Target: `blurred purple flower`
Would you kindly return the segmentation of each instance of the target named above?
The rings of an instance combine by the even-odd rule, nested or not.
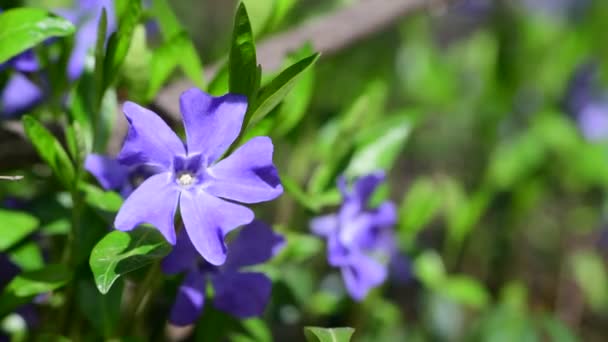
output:
[[[575,120],[583,136],[590,141],[599,141],[608,139],[608,98],[602,94],[598,78],[599,74],[597,64],[593,63],[587,63],[580,66],[575,72],[569,84],[565,98],[565,104],[566,110]]]
[[[397,249],[395,243],[393,227],[396,222],[396,210],[394,204],[388,200],[375,208],[369,208],[368,203],[375,190],[384,179],[384,174],[379,172],[362,177],[353,184],[352,192],[347,189],[344,178],[340,179],[338,183],[343,196],[343,203],[338,213],[318,217],[311,220],[311,228],[314,233],[328,239],[328,260],[331,266],[340,267],[346,287],[350,295],[356,300],[362,300],[371,289],[383,283],[387,277],[389,261],[396,255]]]
[[[200,317],[204,304],[207,280],[209,280],[214,289],[214,306],[218,309],[239,318],[258,316],[262,314],[270,297],[272,284],[271,280],[263,273],[240,271],[243,267],[264,263],[273,257],[284,244],[284,238],[280,235],[275,233],[263,222],[255,220],[243,228],[236,239],[230,243],[230,249],[225,264],[219,267],[210,264],[201,259],[189,238],[183,231],[179,234],[176,246],[170,254],[163,260],[162,267],[164,273],[168,274],[187,273],[180,287],[170,315],[170,323],[181,326],[192,324]]]
[[[123,198],[127,198],[139,184],[152,175],[157,171],[152,167],[148,167],[144,165],[133,167],[128,167],[121,164],[114,158],[96,154],[90,154],[85,161],[85,169],[93,175],[104,189],[119,192]]]
[[[123,147],[117,159],[122,164],[129,167],[143,165],[154,166],[160,172],[145,180],[127,199],[117,214],[114,224],[117,229],[127,231],[142,223],[149,223],[157,227],[169,243],[176,244],[174,217],[178,202],[185,229],[197,251],[212,265],[222,265],[226,258],[226,247],[223,239],[230,231],[253,220],[255,214],[250,209],[233,202],[254,203],[272,200],[283,193],[277,171],[272,163],[273,145],[269,137],[255,137],[222,160],[218,161],[239,134],[247,107],[246,97],[232,94],[215,97],[193,88],[181,94],[180,103],[187,139],[187,147],[157,114],[131,102],[125,102],[123,109],[129,123],[129,130]]]
[[[63,9],[56,9],[54,12],[73,23],[77,29],[75,36],[73,49],[68,62],[68,76],[70,80],[74,80],[80,77],[85,68],[87,55],[91,50],[95,48],[97,37],[97,31],[103,8],[105,8],[107,16],[107,25],[106,38],[117,29],[117,21],[112,0],[78,0],[73,8]]]

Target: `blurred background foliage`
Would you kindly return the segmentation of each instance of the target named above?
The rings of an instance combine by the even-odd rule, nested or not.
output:
[[[248,136],[271,134],[275,143],[275,160],[288,194],[257,214],[288,235],[288,247],[276,260],[262,267],[276,280],[271,304],[264,318],[240,322],[208,307],[196,330],[196,337],[207,342],[228,334],[231,340],[302,340],[301,325],[350,326],[356,329],[354,341],[605,341],[608,337],[607,213],[608,167],[608,135],[599,138],[585,135],[583,107],[594,101],[605,103],[598,115],[608,117],[608,2],[601,0],[495,0],[456,0],[403,16],[395,25],[333,55],[323,57],[303,75],[283,103],[248,132]],[[379,168],[389,169],[389,182],[377,197],[393,199],[399,205],[398,244],[408,259],[407,271],[358,304],[348,299],[337,274],[325,265],[323,242],[307,234],[309,217],[340,203],[334,179],[341,172],[354,178]],[[184,0],[170,2],[176,16],[192,39],[205,66],[224,59],[229,48],[235,1],[204,1]],[[353,0],[245,0],[257,41],[358,2]],[[27,170],[0,168],[1,172],[31,175],[22,182],[2,183],[0,196],[30,203],[27,209],[41,219],[42,232],[58,235],[67,224],[61,221],[70,205],[55,185],[44,181],[49,172],[40,166]],[[158,34],[136,34],[117,86],[118,101],[155,98],[148,88],[151,53],[163,43]],[[217,95],[228,90],[220,72],[208,87]],[[591,85],[576,81],[585,67],[593,65],[594,81]],[[585,103],[572,105],[577,92],[587,92]],[[295,53],[292,62],[312,52],[306,47]],[[169,280],[164,287],[173,292],[178,283]],[[44,6],[55,7],[61,0],[46,0]],[[159,298],[158,306],[167,307],[167,301]],[[80,292],[94,291],[83,285]],[[40,1],[25,1],[39,7]]]

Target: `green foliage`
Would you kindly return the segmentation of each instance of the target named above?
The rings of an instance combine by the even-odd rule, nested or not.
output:
[[[65,188],[72,189],[74,185],[75,177],[75,172],[74,167],[67,154],[61,145],[53,135],[38,121],[35,118],[25,115],[22,120],[25,132],[42,159],[53,171]]]
[[[114,231],[108,234],[96,244],[91,253],[89,263],[94,276],[97,287],[102,294],[106,294],[118,278],[128,273],[143,267],[159,260],[170,252],[171,248],[160,233],[155,229],[142,227],[129,232]]]
[[[350,341],[355,329],[348,327],[332,328],[310,327],[305,327],[304,330],[305,335],[308,342],[346,342]]]
[[[71,274],[65,265],[55,264],[50,264],[39,270],[24,272],[13,279],[7,286],[5,293],[13,294],[18,297],[27,297],[54,290],[62,286],[70,280]]]
[[[229,89],[231,93],[246,95],[251,103],[253,101],[260,86],[261,77],[261,73],[257,63],[255,45],[251,26],[245,5],[240,3],[236,12],[229,56]]]
[[[0,241],[0,252],[4,252],[20,241],[34,231],[39,225],[39,221],[34,217],[22,212],[0,209],[0,234],[2,238]]]
[[[118,27],[117,31],[111,35],[108,41],[106,53],[103,62],[103,82],[102,93],[114,83],[119,70],[127,55],[135,29],[141,19],[142,11],[141,0],[126,2],[125,10],[119,14]]]
[[[75,30],[73,25],[68,21],[60,17],[55,16],[42,9],[36,8],[17,8],[6,11],[0,14],[0,63],[4,63],[11,58],[28,49],[33,47],[51,37],[59,37],[71,35]]]

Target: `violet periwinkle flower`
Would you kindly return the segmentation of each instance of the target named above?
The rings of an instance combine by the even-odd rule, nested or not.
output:
[[[262,314],[270,297],[272,284],[271,280],[264,274],[257,272],[240,271],[244,267],[264,263],[273,257],[284,244],[284,238],[280,235],[275,233],[263,222],[256,220],[244,227],[230,244],[230,249],[225,263],[221,266],[214,266],[201,259],[191,242],[187,234],[183,231],[178,235],[177,244],[170,254],[162,261],[163,273],[170,274],[187,273],[180,287],[169,318],[170,323],[181,326],[192,324],[200,317],[204,306],[207,281],[210,281],[214,289],[213,303],[216,308],[239,318],[258,316]]]
[[[144,165],[133,167],[128,167],[120,163],[114,158],[97,154],[92,154],[87,156],[85,163],[85,169],[93,175],[104,189],[118,192],[122,197],[127,198],[133,192],[134,188],[150,176],[156,173],[153,167],[148,167]]]
[[[10,59],[7,63],[0,64],[0,71],[9,68],[14,69],[0,93],[0,117],[5,118],[9,118],[17,116],[26,112],[37,105],[43,100],[44,94],[41,88],[27,77],[27,74],[38,71],[39,66],[35,55],[32,50],[28,50]]]
[[[374,208],[370,208],[368,203],[375,190],[384,179],[384,173],[378,172],[360,178],[354,183],[352,190],[348,190],[344,178],[340,179],[338,183],[343,196],[343,203],[338,213],[318,217],[311,220],[311,229],[315,234],[325,237],[328,244],[327,249],[329,265],[340,268],[348,293],[356,300],[362,300],[372,288],[376,287],[383,283],[387,277],[389,260],[396,255],[396,248],[393,228],[396,222],[396,210],[393,202],[387,201]]]
[[[105,8],[107,16],[107,25],[106,38],[117,29],[117,23],[114,8],[113,0],[78,0],[73,8],[65,9],[55,9],[56,13],[73,23],[77,29],[75,36],[73,49],[68,62],[68,76],[70,80],[74,80],[80,77],[85,68],[88,53],[94,49],[97,41],[97,31],[103,8]]]
[[[175,244],[174,216],[178,203],[185,229],[194,246],[206,261],[214,265],[224,264],[226,257],[224,238],[230,231],[253,220],[254,214],[252,210],[234,202],[255,203],[272,200],[283,193],[277,171],[272,163],[273,145],[269,137],[255,137],[223,159],[219,160],[239,134],[247,107],[246,96],[230,94],[216,98],[194,87],[180,96],[180,106],[186,131],[187,147],[160,117],[151,111],[131,102],[126,102],[122,108],[129,123],[129,130],[123,147],[117,158],[120,163],[129,167],[144,165],[155,167],[158,173],[148,178],[127,198],[117,214],[114,224],[118,230],[128,231],[143,223],[152,224],[161,232],[169,243]]]
[[[579,67],[572,78],[568,87],[565,100],[566,111],[574,118],[583,136],[590,141],[600,141],[608,139],[608,97],[602,91],[599,86],[597,65],[593,63],[587,63]]]

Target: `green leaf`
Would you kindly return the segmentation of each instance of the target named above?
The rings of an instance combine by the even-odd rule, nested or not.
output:
[[[245,123],[251,122],[256,122],[260,120],[279,104],[295,85],[299,75],[314,63],[318,58],[320,54],[316,53],[295,63],[283,71],[277,76],[267,85],[261,88],[252,108],[248,111],[247,115],[250,119],[245,118]]]
[[[6,11],[0,14],[0,64],[49,38],[65,36],[72,34],[75,30],[74,26],[67,20],[51,14],[43,9],[35,8],[17,8]]]
[[[39,223],[36,218],[28,214],[22,212],[3,210],[5,209],[0,209],[0,252],[4,252],[31,233],[38,227]]]
[[[58,264],[50,264],[41,269],[33,271],[24,272],[16,276],[7,286],[4,293],[12,294],[18,297],[29,297],[55,290],[63,286],[70,280],[72,276],[71,272],[66,265]]]
[[[146,97],[152,100],[176,67],[180,65],[184,72],[193,82],[198,88],[204,88],[203,73],[203,68],[195,48],[186,32],[182,31],[175,35],[154,51],[150,65],[150,83]]]
[[[277,114],[276,123],[276,131],[278,135],[285,135],[295,127],[304,117],[311,101],[314,90],[315,72],[314,67],[312,66],[301,73],[291,91],[284,98]],[[295,55],[303,56],[312,53],[312,47],[307,45]],[[293,59],[290,55],[290,59]]]
[[[484,287],[476,279],[462,275],[450,276],[442,285],[437,288],[440,293],[461,304],[467,305],[478,309],[482,309],[488,305],[490,296]]]
[[[21,269],[25,271],[30,271],[39,269],[44,266],[44,261],[43,257],[42,252],[36,242],[30,241],[15,248],[9,253],[9,257],[11,261]]]
[[[570,257],[570,263],[573,275],[576,282],[583,293],[587,302],[594,310],[599,311],[606,308],[608,304],[608,275],[606,272],[602,258],[597,252],[581,250],[577,252]]]
[[[415,259],[413,267],[414,273],[419,280],[428,288],[435,289],[441,285],[445,279],[446,275],[444,264],[440,256],[434,251],[429,250],[424,252]]]
[[[286,244],[284,248],[282,248],[280,252],[272,262],[280,265],[288,261],[297,263],[306,261],[322,252],[323,244],[320,238],[309,234],[304,234],[293,232],[284,232],[286,240]]]
[[[54,136],[34,118],[26,114],[22,119],[25,132],[28,137],[31,141],[40,156],[51,168],[57,177],[67,189],[72,189],[74,183],[75,175],[74,167],[69,158],[66,152]]]
[[[104,89],[104,65],[105,47],[107,28],[107,15],[106,8],[104,7],[101,14],[97,29],[97,36],[95,50],[95,60],[94,75],[96,94],[95,104],[98,105],[101,103],[103,95]],[[97,121],[94,117],[93,121],[94,123]]]
[[[416,179],[405,196],[399,208],[399,235],[405,243],[411,244],[419,231],[425,227],[434,217],[440,208],[442,203],[442,196],[437,190],[433,180],[429,178],[424,177]]]
[[[164,38],[167,39],[174,36],[183,30],[182,26],[179,22],[167,0],[153,0],[152,5],[151,12],[158,20],[160,30]]]
[[[359,139],[364,142],[358,146],[345,173],[349,177],[359,177],[373,172],[379,170],[385,170],[390,169],[404,146],[405,142],[411,131],[412,127],[412,114],[402,114],[388,119],[364,131],[363,137]]]
[[[161,234],[156,229],[148,227],[141,227],[129,232],[114,231],[108,234],[98,242],[91,252],[89,263],[94,276],[97,287],[101,293],[106,294],[109,290],[114,282],[121,276],[161,259],[171,251],[171,246],[166,242]]]
[[[304,331],[307,342],[349,342],[355,330],[355,329],[348,327],[331,328],[313,327],[305,327]]]
[[[250,102],[251,102],[260,85],[260,74],[257,63],[255,45],[252,30],[246,8],[244,4],[240,3],[235,15],[234,26],[232,38],[231,48],[229,56],[229,88],[231,93],[241,94],[247,96]]]
[[[105,56],[103,69],[104,75],[104,79],[102,91],[108,88],[114,81],[123,62],[127,55],[135,29],[141,18],[142,13],[141,0],[127,1],[127,5],[119,20],[118,29],[110,37],[107,44],[107,51]]]
[[[92,185],[86,184],[84,183],[79,185],[79,189],[85,193],[85,202],[93,208],[103,211],[115,213],[119,210],[123,203],[123,199],[120,195],[115,192],[109,191],[105,191]]]

